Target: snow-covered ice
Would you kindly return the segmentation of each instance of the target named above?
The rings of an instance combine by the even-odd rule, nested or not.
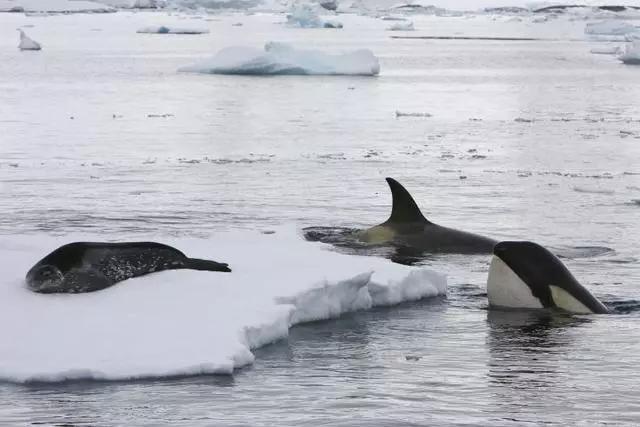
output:
[[[81,0],[0,0],[0,11],[19,11],[31,13],[99,13],[114,12],[117,10],[107,5],[91,1]]]
[[[21,50],[41,50],[41,46],[40,44],[29,37],[28,37],[24,31],[20,29],[18,29],[20,36],[20,41],[18,47]]]
[[[184,34],[188,35],[195,34],[204,34],[209,33],[209,30],[205,28],[188,28],[182,27],[166,26],[162,25],[160,26],[149,26],[138,29],[136,33],[162,34]]]
[[[634,33],[640,31],[640,28],[639,28],[631,23],[620,20],[605,20],[603,21],[587,23],[585,29],[585,33],[593,38],[603,39],[601,38],[612,39],[623,39],[626,34]]]
[[[396,110],[395,114],[397,118],[398,117],[422,117],[427,118],[432,117],[432,114],[424,112],[403,112]]]
[[[222,49],[212,58],[190,66],[183,67],[178,71],[217,74],[272,75],[356,75],[373,76],[378,74],[380,69],[378,58],[369,49],[362,49],[335,55],[326,53],[316,50],[302,50],[285,43],[270,42],[265,45],[264,50],[248,47],[230,47]]]
[[[303,28],[341,28],[344,26],[339,22],[330,20],[326,20],[320,17],[320,14],[323,9],[317,4],[302,3],[298,4],[294,4],[287,15],[287,24],[291,26],[295,26]]]
[[[633,65],[640,65],[640,38],[626,44],[624,53],[619,57],[622,62],[626,64]]]
[[[389,31],[412,31],[414,30],[414,26],[413,22],[409,21],[410,22],[398,22],[391,25],[386,29]]]
[[[166,6],[166,0],[94,0],[98,3],[100,3],[117,8],[126,9],[152,9],[161,8]]]
[[[590,53],[596,54],[615,55],[620,53],[621,49],[620,47],[616,45],[613,46],[607,45],[603,46],[600,46],[594,47],[590,49]]]
[[[208,373],[230,374],[236,368],[252,363],[254,357],[251,350],[287,336],[289,327],[297,323],[335,317],[346,312],[446,294],[446,278],[428,269],[398,265],[379,258],[344,255],[329,250],[329,245],[304,241],[292,228],[282,228],[271,234],[248,231],[232,231],[216,235],[209,239],[154,239],[173,245],[191,256],[229,262],[233,273],[218,273],[183,270],[161,272],[122,282],[102,291],[84,294],[34,294],[24,286],[24,274],[37,260],[56,247],[72,240],[96,240],[96,236],[41,237],[29,236],[2,236],[0,240],[3,279],[0,285],[0,344],[0,379],[15,382],[79,379],[125,379]]]

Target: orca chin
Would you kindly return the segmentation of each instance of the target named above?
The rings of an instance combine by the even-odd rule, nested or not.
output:
[[[603,314],[610,312],[603,304],[575,279],[571,273],[557,257],[545,248],[533,242],[500,242],[494,248],[487,283],[487,291],[490,307],[501,309],[560,309],[568,312],[582,314],[592,313]]]

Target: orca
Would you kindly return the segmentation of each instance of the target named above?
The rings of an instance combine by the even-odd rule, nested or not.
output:
[[[410,193],[395,179],[387,177],[386,179],[392,194],[392,211],[390,217],[383,223],[357,233],[357,237],[360,241],[370,244],[383,244],[387,243],[406,248],[410,248],[418,252],[435,253],[490,254],[497,241],[483,236],[438,225],[428,220],[422,213]]]
[[[487,291],[490,307],[501,309],[551,309],[556,308],[572,313],[585,314],[589,313],[602,314],[610,313],[608,308],[579,283],[563,263],[547,249],[535,243],[527,241],[503,241],[495,245],[487,281]]]
[[[27,288],[38,293],[79,293],[97,291],[111,286],[123,280],[165,270],[184,269],[230,272],[228,264],[188,257],[180,251],[170,246],[154,242],[132,242],[116,243],[94,242],[74,242],[62,246],[52,252],[37,263],[29,270],[26,276]]]

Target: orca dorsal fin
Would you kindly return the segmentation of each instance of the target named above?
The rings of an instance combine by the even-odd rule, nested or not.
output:
[[[387,223],[421,223],[432,224],[424,217],[416,203],[408,191],[398,182],[392,178],[387,177],[386,180],[390,188],[392,195],[392,211]]]

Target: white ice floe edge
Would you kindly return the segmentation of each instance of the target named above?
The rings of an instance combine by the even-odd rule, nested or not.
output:
[[[78,295],[34,295],[21,286],[23,271],[35,257],[45,255],[30,249],[26,252],[11,250],[25,246],[20,242],[3,240],[1,254],[9,263],[8,274],[14,279],[0,285],[0,318],[4,326],[0,330],[0,342],[5,343],[0,365],[0,379],[17,382],[81,380],[124,380],[204,374],[231,374],[236,369],[252,363],[254,359],[251,350],[287,337],[289,328],[298,323],[332,318],[348,312],[446,294],[446,278],[430,270],[397,265],[377,258],[348,256],[328,251],[324,244],[292,240],[290,236],[273,237],[257,236],[247,238],[247,233],[232,233],[214,241],[225,246],[226,257],[221,253],[212,258],[231,262],[233,274],[212,276],[202,272],[186,271],[165,272],[134,279],[97,293]],[[193,256],[204,256],[210,249],[206,240],[181,240],[174,244]],[[281,246],[268,253],[268,246],[275,244]],[[228,246],[233,240],[239,240],[235,248]],[[291,271],[282,276],[286,267]]]

